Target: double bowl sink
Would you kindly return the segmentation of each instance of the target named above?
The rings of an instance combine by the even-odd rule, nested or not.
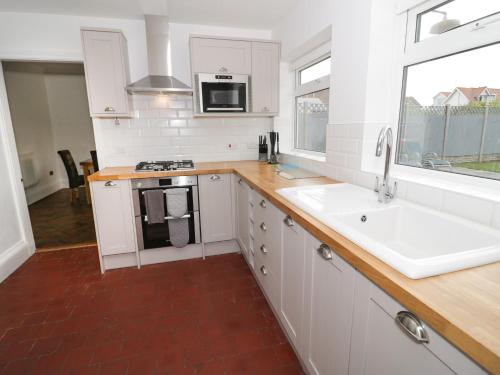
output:
[[[459,217],[428,208],[398,198],[386,204],[378,202],[376,194],[370,190],[346,183],[323,185],[278,189],[278,193],[294,204],[409,278],[418,279],[500,261],[500,231]]]

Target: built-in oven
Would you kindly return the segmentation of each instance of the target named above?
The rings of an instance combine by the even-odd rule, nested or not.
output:
[[[173,228],[180,228],[178,224],[185,225],[181,229],[183,234],[186,238],[185,243],[190,244],[201,243],[198,186],[198,180],[197,176],[174,176],[176,177],[132,179],[133,200],[137,237],[139,250],[153,249],[173,246],[172,238],[178,234],[172,232]],[[159,190],[164,194],[165,198],[159,201],[163,204],[161,211],[165,213],[164,221],[160,222],[151,223],[148,217],[148,209],[146,201],[146,193],[151,190]],[[186,209],[182,216],[170,216],[167,197],[170,189],[176,189],[176,194],[180,193],[185,193]],[[171,225],[175,223],[177,226]]]
[[[248,94],[249,76],[238,74],[210,74],[200,73],[196,75],[199,104],[201,113],[226,112],[248,112]]]

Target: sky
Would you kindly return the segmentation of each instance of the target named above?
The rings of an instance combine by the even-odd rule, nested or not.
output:
[[[452,91],[456,86],[467,87],[475,87],[486,86],[492,88],[500,88],[500,43],[489,46],[413,66],[408,68],[406,96],[414,96],[421,105],[432,105],[434,95],[441,91]],[[437,9],[446,12],[448,19],[459,19],[462,24],[485,16],[500,11],[500,0],[455,0]],[[433,36],[425,31],[430,29],[430,25],[441,20],[443,15],[433,12],[422,15],[422,39]]]

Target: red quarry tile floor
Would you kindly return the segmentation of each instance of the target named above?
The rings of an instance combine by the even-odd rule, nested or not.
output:
[[[292,374],[302,374],[298,361],[241,255],[234,254],[148,266],[138,270],[133,268],[110,271],[100,275],[96,248],[88,248],[36,254],[0,285],[0,374],[197,374]]]

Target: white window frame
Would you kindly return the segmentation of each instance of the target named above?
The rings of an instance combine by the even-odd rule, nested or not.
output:
[[[319,152],[297,148],[297,109],[296,105],[298,97],[326,89],[330,89],[330,80],[331,74],[319,78],[301,85],[300,82],[300,77],[301,71],[322,61],[331,57],[330,48],[330,43],[326,43],[318,48],[294,62],[291,67],[294,71],[295,81],[295,87],[293,101],[293,148],[292,152],[295,154],[303,154],[321,158],[326,157],[326,152]],[[325,142],[327,135],[325,131]]]
[[[416,42],[417,20],[418,15],[447,1],[445,0],[429,0],[421,3],[397,16],[404,18],[400,24],[405,25],[406,29],[402,28],[401,32],[406,34],[397,63],[398,73],[396,78],[395,89],[401,94],[395,95],[393,124],[395,124],[396,146],[399,141],[399,133],[401,106],[404,94],[404,67],[432,60],[500,42],[500,17],[498,13],[467,24],[439,35]],[[396,164],[397,152],[397,147],[391,162],[393,169],[393,176],[403,180],[422,183],[446,189],[464,192],[480,196],[485,196],[500,201],[500,194],[497,190],[500,186],[500,181],[474,176],[464,175],[422,168],[407,166]]]

